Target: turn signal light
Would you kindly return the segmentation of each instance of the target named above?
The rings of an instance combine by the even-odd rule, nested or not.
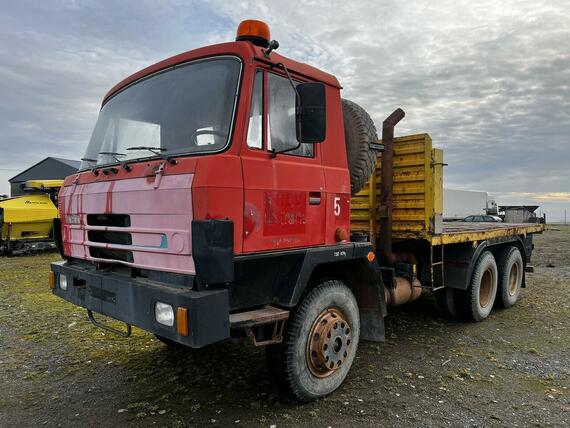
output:
[[[188,336],[189,332],[188,321],[188,309],[184,307],[178,307],[177,312],[177,330],[180,336]]]
[[[367,255],[367,260],[371,263],[373,262],[375,258],[375,254],[373,252],[369,252]]]
[[[249,41],[256,45],[261,46],[267,48],[269,44],[269,40],[271,39],[269,26],[265,23],[261,21],[257,20],[243,20],[239,25],[237,31],[236,37],[236,41]]]
[[[347,240],[348,239],[348,235],[346,229],[342,228],[337,228],[335,232],[335,238],[337,242],[343,242]]]
[[[51,290],[55,289],[55,273],[52,271],[50,271],[49,276],[49,286]]]

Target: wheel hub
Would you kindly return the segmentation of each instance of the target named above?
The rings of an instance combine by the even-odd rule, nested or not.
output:
[[[311,329],[307,346],[307,360],[308,366],[312,374],[318,377],[327,377],[342,366],[351,351],[352,333],[349,325],[341,311],[335,308],[328,308],[319,314]]]
[[[509,274],[509,281],[508,292],[510,296],[514,296],[516,292],[520,281],[519,274],[519,269],[518,264],[514,263],[511,268],[511,270]]]
[[[492,298],[492,292],[493,288],[492,281],[493,279],[491,271],[487,270],[484,273],[481,281],[479,293],[480,307],[484,308],[488,306]]]

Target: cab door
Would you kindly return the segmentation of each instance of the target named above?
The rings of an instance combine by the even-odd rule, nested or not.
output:
[[[297,148],[295,121],[295,91],[286,77],[259,69],[255,74],[246,143],[242,147],[241,154],[244,184],[244,225],[243,252],[259,252],[322,245],[325,241],[325,184],[319,145],[304,144]],[[287,153],[272,154],[273,150],[278,151],[290,149]]]

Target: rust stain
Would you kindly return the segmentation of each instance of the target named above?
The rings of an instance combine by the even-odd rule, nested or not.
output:
[[[117,181],[114,181],[110,182],[109,187],[106,194],[106,202],[105,213],[107,214],[112,213],[113,205],[113,192],[116,182]]]

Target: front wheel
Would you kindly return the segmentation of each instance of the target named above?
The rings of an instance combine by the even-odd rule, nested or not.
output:
[[[272,367],[272,371],[277,371],[287,390],[300,401],[307,402],[326,396],[336,390],[343,382],[352,366],[359,342],[360,327],[358,306],[350,289],[342,281],[332,280],[321,283],[301,300],[289,323],[283,344],[277,348],[267,349],[268,355],[278,351],[280,355],[274,355],[270,358],[277,367]]]

